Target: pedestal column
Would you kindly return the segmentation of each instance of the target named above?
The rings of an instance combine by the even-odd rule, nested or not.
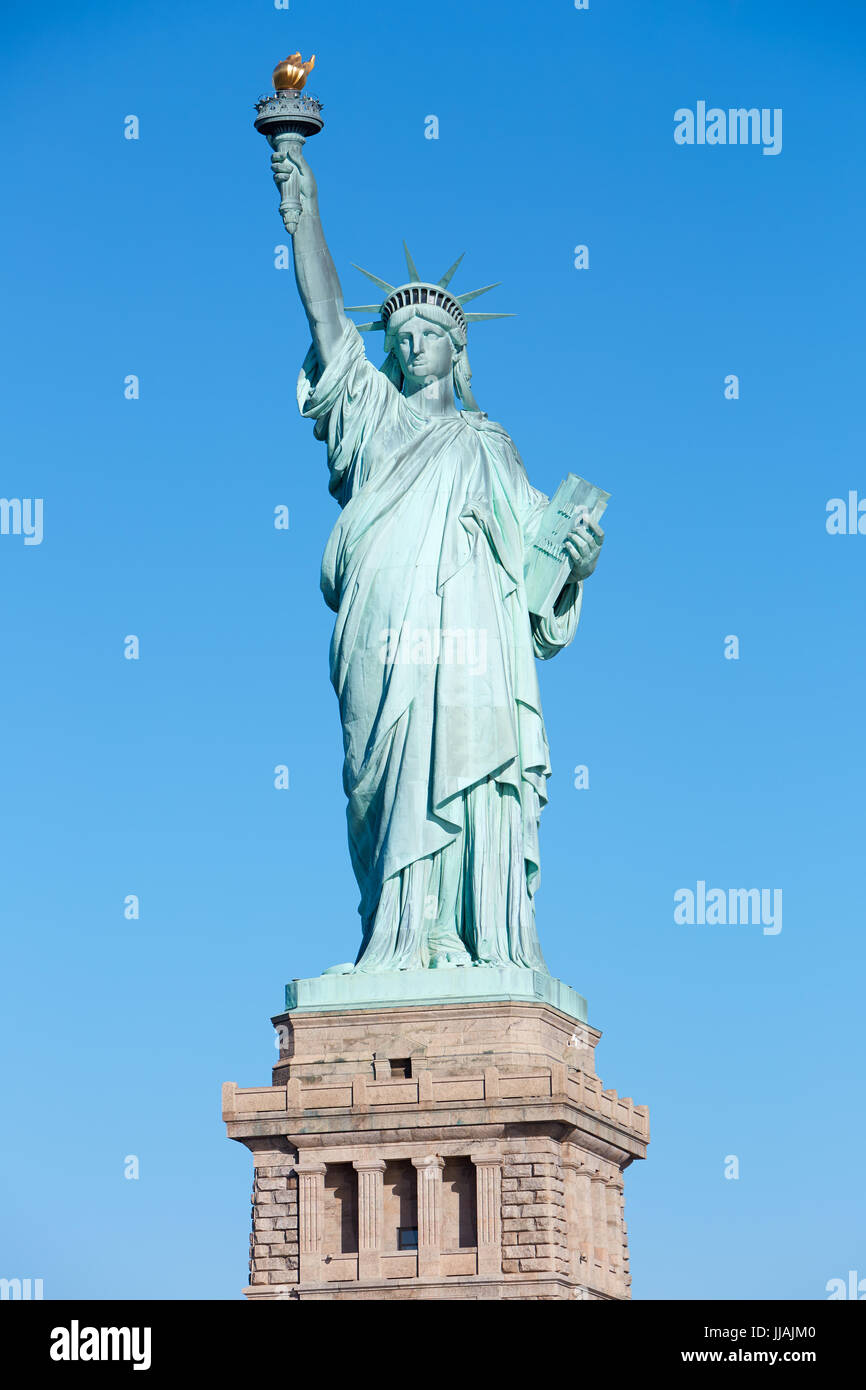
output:
[[[441,1269],[442,1173],[445,1161],[436,1155],[422,1158],[413,1158],[412,1162],[417,1171],[418,1253],[418,1275],[422,1278],[440,1278]]]
[[[566,1161],[562,1164],[567,1174],[567,1187],[571,1197],[567,1203],[568,1237],[571,1277],[582,1284],[590,1284],[593,1280],[594,1251],[592,1236],[592,1207],[590,1174],[584,1163],[579,1160]]]
[[[322,1250],[325,1164],[304,1161],[295,1164],[298,1177],[299,1263],[301,1281],[316,1283],[322,1280]]]
[[[479,1275],[502,1275],[501,1172],[503,1158],[494,1154],[476,1153],[469,1156],[476,1169],[476,1233]]]
[[[611,1270],[610,1278],[611,1282],[610,1292],[619,1297],[625,1297],[623,1261],[623,1217],[622,1213],[623,1191],[623,1183],[621,1179],[611,1178],[605,1186],[608,1236],[608,1257]]]
[[[381,1258],[383,1231],[383,1213],[384,1195],[383,1188],[384,1160],[365,1160],[354,1160],[353,1165],[358,1175],[358,1225],[359,1247],[359,1279],[376,1281],[381,1278]]]
[[[592,1220],[592,1267],[588,1282],[601,1292],[608,1292],[609,1286],[607,1241],[608,1237],[606,1195],[606,1178],[597,1170],[590,1175]]]

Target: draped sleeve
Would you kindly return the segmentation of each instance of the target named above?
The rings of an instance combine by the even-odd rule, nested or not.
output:
[[[400,396],[393,384],[368,361],[362,339],[355,325],[347,319],[341,341],[332,358],[323,367],[314,344],[310,347],[298,377],[297,390],[298,407],[302,415],[313,420],[315,437],[326,442],[330,475],[329,490],[342,506],[364,485],[383,453],[382,446],[399,410]]]
[[[571,642],[576,632],[582,605],[583,587],[581,582],[572,580],[564,586],[551,612],[544,619],[531,614],[534,653],[540,659],[550,659]]]

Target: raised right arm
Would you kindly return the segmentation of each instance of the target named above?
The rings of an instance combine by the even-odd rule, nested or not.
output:
[[[313,341],[323,368],[332,359],[343,337],[347,320],[339,278],[324,237],[319,212],[316,182],[299,146],[291,145],[285,157],[275,153],[272,158],[273,175],[278,182],[293,175],[299,179],[302,210],[293,239],[293,252],[296,280],[301,301],[307,316]]]

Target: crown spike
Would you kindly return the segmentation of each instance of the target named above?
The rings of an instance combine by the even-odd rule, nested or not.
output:
[[[468,322],[477,322],[485,320],[501,319],[507,317],[515,317],[514,313],[466,313],[464,316]]]
[[[381,308],[381,303],[375,303],[353,306],[343,306],[347,312],[379,312]]]
[[[406,262],[410,280],[416,282],[422,282],[414,261],[409,251],[406,241],[404,239],[403,245]]]
[[[353,262],[353,267],[357,269],[374,283],[386,291],[387,294],[392,293],[396,287],[383,279],[366,270]]]
[[[379,320],[361,324],[355,324],[357,331],[362,332],[374,331],[379,330],[383,330],[385,326],[383,320],[379,319]]]
[[[456,296],[457,300],[461,305],[499,286],[503,282],[497,282]]]
[[[438,286],[444,289],[447,287],[465,255],[464,251],[448,270],[444,274],[438,282]]]

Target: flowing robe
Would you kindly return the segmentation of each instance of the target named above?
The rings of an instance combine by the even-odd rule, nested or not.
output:
[[[540,621],[526,609],[523,558],[549,499],[530,485],[520,456],[506,431],[477,410],[431,419],[421,416],[387,377],[368,362],[356,326],[347,323],[339,349],[324,370],[312,346],[298,380],[298,406],[327,445],[331,492],[343,509],[324,550],[321,583],[326,602],[336,614],[330,657],[331,679],[338,697],[345,749],[344,772],[350,852],[361,893],[362,945],[355,969],[373,971],[447,964],[517,964],[546,970],[536,934],[532,899],[539,880],[538,823],[550,768],[534,657],[549,658],[573,639],[582,599],[580,583],[567,584],[551,617]]]

